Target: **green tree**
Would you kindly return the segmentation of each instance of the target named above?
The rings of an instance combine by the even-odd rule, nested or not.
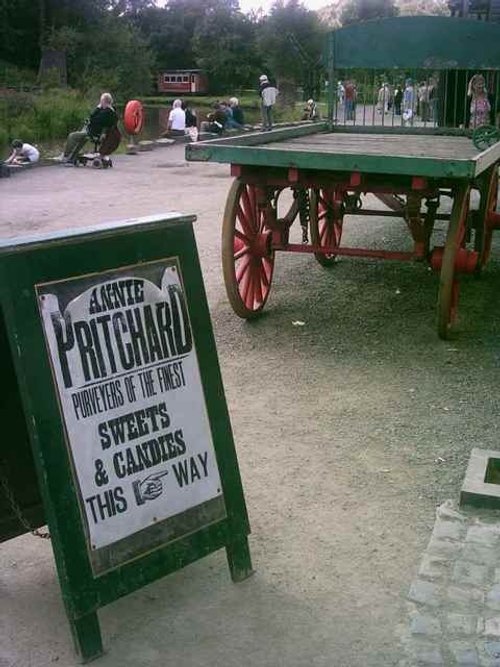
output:
[[[342,25],[346,25],[357,22],[380,18],[386,18],[398,15],[399,11],[394,0],[350,0],[343,8],[340,18]]]
[[[263,18],[259,25],[258,48],[267,70],[279,79],[287,81],[295,85],[301,85],[307,88],[311,87],[311,81],[318,72],[324,43],[325,26],[321,24],[316,13],[308,10],[297,0],[277,0],[272,7],[270,15]],[[309,95],[313,92],[308,90]]]
[[[130,17],[139,17],[145,10],[156,7],[154,0],[109,0],[112,9],[115,14],[119,16],[125,15]]]
[[[39,6],[32,0],[0,0],[0,60],[22,67],[36,68],[40,57],[39,45],[40,23]]]
[[[187,6],[185,12],[183,5],[190,3],[176,2],[165,8],[148,8],[135,18],[135,23],[149,45],[153,55],[156,68],[170,68],[195,67],[195,58],[192,47],[192,42],[197,20],[201,20],[201,8],[197,13]]]
[[[102,18],[99,23],[99,30],[86,33],[75,59],[73,71],[71,72],[73,85],[96,92],[103,89],[108,89],[123,98],[148,93],[152,91],[152,67],[153,61],[150,50],[144,39],[134,27],[127,22],[109,15]]]
[[[246,16],[230,7],[219,6],[208,12],[196,27],[193,39],[193,52],[198,66],[206,71],[209,78],[211,91],[218,92],[230,91],[236,87],[243,87],[253,84],[259,69],[256,53],[256,26]]]

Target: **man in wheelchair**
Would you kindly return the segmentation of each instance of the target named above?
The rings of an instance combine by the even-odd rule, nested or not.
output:
[[[91,159],[94,166],[112,166],[109,156],[119,145],[121,136],[117,126],[118,117],[114,108],[111,94],[106,92],[101,95],[99,103],[85,123],[81,130],[69,134],[61,160],[63,163],[75,165],[79,163],[85,163]],[[79,155],[84,145],[89,139],[94,142],[95,155],[91,156]]]

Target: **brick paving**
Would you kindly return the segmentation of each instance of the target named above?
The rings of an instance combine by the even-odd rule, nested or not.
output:
[[[412,583],[408,595],[408,619],[402,638],[404,652],[401,667],[453,666],[468,667],[500,667],[500,566],[500,515],[500,511],[458,510],[453,501],[447,501],[437,509],[435,525],[416,578]]]

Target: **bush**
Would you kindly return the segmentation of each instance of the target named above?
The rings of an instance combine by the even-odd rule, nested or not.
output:
[[[0,60],[0,88],[5,88],[14,87],[17,89],[25,89],[30,90],[36,87],[37,83],[37,73],[33,70],[20,68],[12,64],[2,60]]]
[[[8,145],[8,134],[6,130],[1,127],[0,128],[0,151],[4,151],[5,149]]]
[[[22,121],[17,125],[16,130],[17,134],[13,135],[11,139],[18,139],[24,142],[31,143],[35,143],[37,140],[35,133],[31,127],[27,124],[23,124],[22,119],[19,119]]]
[[[63,138],[71,131],[79,129],[95,103],[87,101],[81,94],[70,90],[52,90],[37,94],[16,93],[14,90],[0,95],[0,115],[4,132],[7,136],[7,143],[15,138],[30,142],[36,142]]]

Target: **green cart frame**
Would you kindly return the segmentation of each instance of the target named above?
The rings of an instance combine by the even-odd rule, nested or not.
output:
[[[500,102],[500,26],[483,22],[441,17],[408,17],[365,22],[330,33],[326,49],[329,77],[329,107],[327,121],[190,144],[185,148],[187,160],[229,163],[235,179],[228,196],[222,228],[222,259],[225,285],[231,305],[238,316],[249,319],[261,313],[269,294],[277,251],[313,253],[320,264],[331,267],[340,255],[427,262],[440,274],[437,313],[438,335],[447,339],[457,318],[460,275],[479,273],[489,260],[493,229],[500,227],[500,216],[497,212],[499,148],[496,129],[488,128],[473,142],[473,127],[468,127],[463,102],[468,103],[465,83],[473,73],[482,73],[490,87],[492,116],[497,113]],[[411,123],[377,114],[374,103],[349,119],[341,116],[336,91],[340,72],[363,73],[385,70],[384,77],[399,75],[432,76],[439,82],[434,121],[414,119]],[[400,217],[409,229],[414,246],[411,252],[342,246],[342,229],[348,215]],[[432,236],[436,221],[447,224],[445,246],[432,246]],[[290,228],[297,219],[302,228],[302,243],[290,243]],[[370,192],[386,205],[384,210],[368,208],[363,199]],[[452,208],[439,206],[444,198],[452,199]],[[284,211],[281,201],[288,201]]]

